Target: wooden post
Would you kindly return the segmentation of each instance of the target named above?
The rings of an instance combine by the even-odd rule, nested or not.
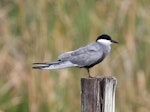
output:
[[[115,77],[109,76],[101,76],[103,77],[87,78],[81,78],[81,104],[82,112],[115,112],[115,91],[117,83],[117,81]]]

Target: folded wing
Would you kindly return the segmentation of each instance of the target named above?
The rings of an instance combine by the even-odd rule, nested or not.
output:
[[[105,56],[103,52],[102,47],[100,47],[100,45],[96,43],[92,43],[92,44],[87,45],[89,46],[82,47],[74,51],[68,52],[63,54],[59,56],[59,60],[65,61],[69,61],[73,63],[74,64],[78,65],[80,67],[85,67],[92,66],[98,63],[103,60]]]

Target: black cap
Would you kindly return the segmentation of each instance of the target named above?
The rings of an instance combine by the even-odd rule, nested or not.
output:
[[[100,39],[104,39],[112,41],[110,40],[112,40],[110,36],[106,34],[103,34],[99,36],[96,40],[96,41]]]

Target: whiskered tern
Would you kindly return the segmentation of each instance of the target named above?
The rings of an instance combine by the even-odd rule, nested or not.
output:
[[[101,35],[96,39],[96,41],[86,46],[80,48],[76,50],[64,53],[59,56],[57,60],[53,62],[39,63],[33,63],[33,67],[31,68],[38,69],[59,69],[71,67],[75,67],[86,68],[88,72],[88,76],[91,77],[89,69],[95,65],[103,61],[104,59],[109,53],[111,49],[111,44],[114,43],[119,43],[116,41],[112,40],[110,36],[105,34]]]

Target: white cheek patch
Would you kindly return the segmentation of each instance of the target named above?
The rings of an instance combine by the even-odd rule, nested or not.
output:
[[[103,39],[99,39],[96,41],[102,44],[108,45],[112,44],[110,40]]]

